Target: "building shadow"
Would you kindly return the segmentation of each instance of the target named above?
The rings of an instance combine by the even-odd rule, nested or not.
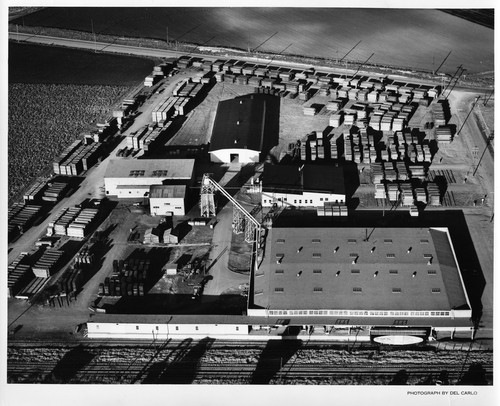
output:
[[[143,383],[158,384],[191,384],[195,380],[200,364],[200,362],[205,353],[211,348],[215,340],[211,338],[205,338],[193,344],[191,339],[183,341],[175,351],[174,349],[165,360],[155,364],[149,370]]]
[[[484,368],[481,363],[472,363],[469,367],[468,371],[464,374],[462,378],[459,380],[458,385],[490,385],[486,377],[486,372]]]
[[[389,383],[389,385],[407,385],[408,378],[409,376],[406,370],[403,369],[398,371],[393,378]]]
[[[68,351],[57,364],[52,371],[47,377],[44,383],[53,383],[57,384],[70,382],[77,374],[82,369],[91,362],[95,355],[85,349],[82,344]]]
[[[259,357],[257,365],[252,375],[250,383],[255,384],[269,384],[273,378],[297,352],[301,348],[303,344],[301,340],[288,340],[284,341],[280,340],[269,340]],[[283,333],[285,333],[290,329],[286,326]],[[298,331],[288,331],[293,334],[298,334]]]

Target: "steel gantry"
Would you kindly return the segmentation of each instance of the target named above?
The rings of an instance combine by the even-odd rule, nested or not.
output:
[[[232,224],[233,232],[237,234],[244,232],[245,234],[245,241],[250,243],[255,241],[259,242],[261,233],[261,224],[238,202],[220,185],[211,178],[209,174],[204,174],[202,180],[200,202],[201,217],[210,217],[216,215],[216,210],[214,196],[216,190],[223,194],[233,205],[233,222]]]

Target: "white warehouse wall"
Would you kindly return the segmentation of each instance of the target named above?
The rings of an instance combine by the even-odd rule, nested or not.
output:
[[[260,153],[257,151],[246,149],[222,149],[224,150],[211,151],[210,156],[211,162],[220,163],[231,163],[231,154],[238,154],[238,163],[246,163],[259,162],[259,157]]]
[[[151,215],[157,216],[160,215],[166,215],[171,212],[175,215],[179,215],[181,216],[185,214],[185,198],[150,198],[150,207]]]
[[[341,194],[321,193],[304,192],[303,194],[272,193],[271,193],[262,192],[262,201],[261,203],[263,207],[270,207],[275,203],[281,206],[314,207],[323,206],[325,202],[331,202],[340,204],[344,204],[345,200],[345,195]]]

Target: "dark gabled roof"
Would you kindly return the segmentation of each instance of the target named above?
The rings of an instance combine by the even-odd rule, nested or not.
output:
[[[225,149],[247,149],[260,152],[262,148],[265,125],[266,109],[266,99],[265,95],[255,94],[243,96],[232,99],[219,102],[211,138],[210,147],[209,152]]]
[[[265,164],[262,179],[263,191],[267,192],[280,191],[288,191],[296,193],[307,191],[312,192],[325,192],[339,194],[345,194],[344,179],[343,168],[329,165],[305,165],[301,166],[293,165],[279,165]]]

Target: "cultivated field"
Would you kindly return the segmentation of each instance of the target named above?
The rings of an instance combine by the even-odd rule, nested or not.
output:
[[[85,51],[52,47],[27,45],[10,42],[9,47],[9,119],[8,123],[9,185],[9,205],[29,183],[47,169],[53,159],[70,143],[84,132],[95,128],[95,124],[110,114],[112,105],[122,98],[145,76],[151,71],[154,63],[151,59],[100,54]]]
[[[83,132],[95,128],[95,122],[110,113],[110,106],[131,89],[125,86],[83,86],[48,84],[9,84],[8,154],[9,200],[15,198],[19,192],[51,165],[52,160]]]
[[[209,46],[227,46],[248,50],[256,49],[269,52],[283,52],[289,54],[315,56],[330,59],[341,59],[360,41],[359,45],[347,56],[349,60],[364,61],[373,53],[370,63],[430,70],[437,69],[448,53],[453,51],[439,71],[453,73],[461,63],[468,69],[468,73],[489,71],[493,70],[493,30],[437,10],[301,8],[101,8],[47,8],[11,22],[32,26],[51,27],[89,32],[93,31],[98,35],[110,35],[153,38],[171,42],[192,43]]]
[[[137,84],[142,78],[150,73],[155,62],[145,58],[95,53],[81,50],[24,44],[20,43],[9,42],[9,83],[43,83],[66,84],[131,86]]]

